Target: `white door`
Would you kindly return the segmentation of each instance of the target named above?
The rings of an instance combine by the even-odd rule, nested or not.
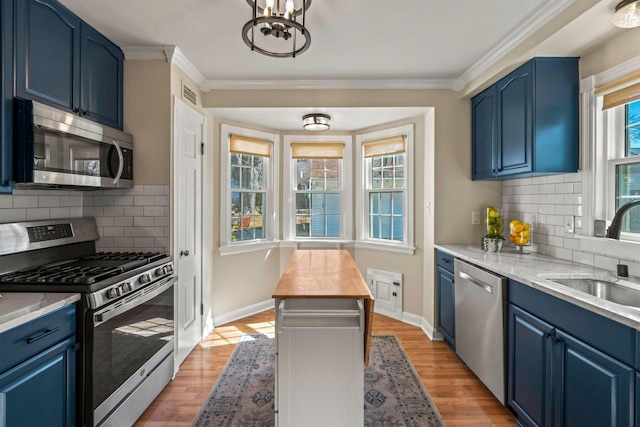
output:
[[[179,99],[174,97],[174,190],[173,194],[174,204],[174,257],[179,280],[176,289],[176,370],[202,338],[202,316],[201,312],[202,298],[202,166],[203,162],[201,148],[204,141],[205,129],[204,117],[192,109]]]

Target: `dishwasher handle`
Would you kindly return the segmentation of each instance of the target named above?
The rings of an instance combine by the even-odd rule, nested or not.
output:
[[[493,294],[493,286],[492,286],[481,281],[481,280],[474,277],[460,270],[459,275],[460,277],[478,286],[488,293]]]

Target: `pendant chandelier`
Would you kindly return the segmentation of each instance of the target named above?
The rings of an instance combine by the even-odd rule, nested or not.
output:
[[[312,0],[246,0],[252,9],[252,18],[243,26],[242,35],[244,42],[253,50],[270,57],[295,57],[304,52],[309,48],[311,41],[310,33],[305,26],[306,11],[310,6]]]

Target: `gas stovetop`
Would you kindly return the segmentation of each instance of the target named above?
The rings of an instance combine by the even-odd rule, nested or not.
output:
[[[126,253],[116,252],[114,253],[100,253],[76,259],[67,260],[6,274],[0,276],[0,283],[9,284],[24,284],[45,283],[53,285],[60,284],[71,284],[90,285],[122,274],[144,265],[167,258],[168,254],[156,252],[138,252]]]

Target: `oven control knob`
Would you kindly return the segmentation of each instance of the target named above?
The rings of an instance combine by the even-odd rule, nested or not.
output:
[[[168,273],[168,271],[166,267],[158,267],[160,268],[156,269],[155,274],[158,276],[162,276]]]
[[[124,295],[124,293],[131,292],[132,291],[132,287],[130,283],[126,282],[128,283],[124,283],[121,285],[120,286],[121,291]]]
[[[173,272],[173,266],[170,264],[169,264],[164,267],[167,273],[169,273]]]
[[[140,283],[145,284],[150,282],[151,280],[151,278],[149,274],[142,274],[139,279]]]
[[[116,287],[109,289],[107,292],[107,297],[112,299],[117,297],[121,295],[120,293],[120,289],[117,287]]]

